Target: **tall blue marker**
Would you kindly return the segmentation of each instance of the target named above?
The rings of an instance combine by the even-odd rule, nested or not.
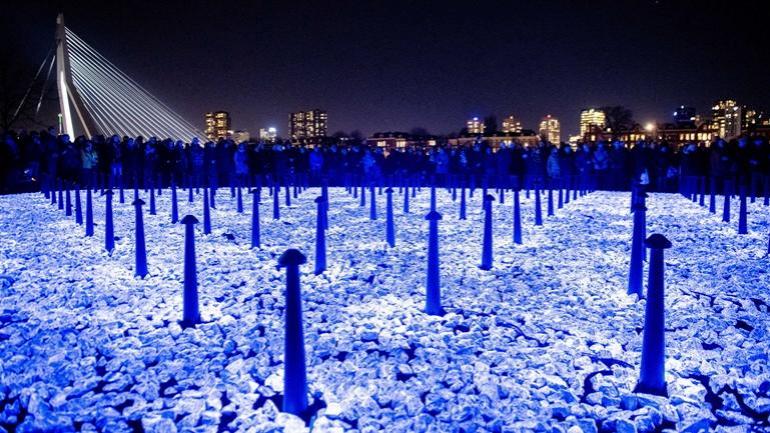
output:
[[[150,199],[150,205],[149,214],[152,215],[156,215],[156,207],[155,190],[151,185],[149,189]]]
[[[430,193],[430,210],[432,211],[436,210],[436,188],[435,186],[431,186]]]
[[[299,416],[304,415],[308,407],[308,392],[306,372],[302,309],[299,273],[299,265],[306,263],[306,257],[299,251],[295,249],[290,249],[285,251],[278,261],[280,267],[286,267],[285,347],[284,352],[284,394],[282,411]]]
[[[75,212],[76,222],[79,226],[83,224],[83,219],[81,199],[80,190],[80,186],[77,186],[75,190]]]
[[[438,231],[438,221],[442,219],[441,214],[436,211],[430,211],[425,218],[429,223],[428,252],[428,260],[426,286],[426,297],[425,312],[430,315],[443,315],[443,310],[441,306],[440,285],[440,269],[439,254]]]
[[[252,219],[251,248],[257,248],[261,246],[260,219],[259,213],[260,197],[261,189],[253,189],[250,191],[253,195]]]
[[[535,202],[535,226],[543,226],[542,215],[541,196],[540,191],[537,185],[534,190]]]
[[[637,190],[637,197],[634,201],[633,232],[632,236],[631,259],[630,263],[628,288],[627,293],[630,295],[636,295],[640,300],[643,296],[643,262],[645,250],[646,216],[646,207],[644,201],[645,194],[642,190]]]
[[[747,200],[746,187],[741,185],[740,190],[739,218],[738,225],[738,234],[748,234],[747,221]]]
[[[409,187],[408,183],[407,183],[404,188],[404,192],[403,213],[407,215],[410,211],[409,206],[410,205],[409,200],[410,200],[409,196]]]
[[[315,255],[316,253],[315,262],[315,267],[314,272],[316,276],[322,273],[326,270],[326,248],[324,214],[326,212],[324,200],[326,199],[322,196],[320,196],[315,199],[315,203],[317,203],[316,234]]]
[[[370,220],[376,220],[377,218],[376,198],[375,195],[375,187],[371,185],[370,190]]]
[[[459,219],[462,220],[466,220],[467,216],[467,210],[465,187],[461,187],[460,202]]]
[[[87,188],[86,193],[86,213],[85,236],[88,237],[92,237],[94,234],[93,206],[92,199],[92,195],[91,188]]]
[[[206,193],[206,187],[204,187],[203,206],[203,224],[204,226],[203,233],[207,235],[211,233],[211,221],[210,210],[209,197]]]
[[[520,198],[520,191],[519,187],[514,189],[513,204],[513,242],[516,244],[522,244],[522,232],[521,221]]]
[[[731,188],[730,181],[726,180],[724,182],[724,193],[723,216],[723,222],[730,222],[730,198],[732,193]]]
[[[135,207],[135,275],[143,278],[148,274],[146,254],[145,236],[142,210],[142,206],[146,203],[142,200],[138,198],[132,203]]]
[[[494,201],[494,196],[487,194],[483,196],[484,206],[484,225],[483,234],[482,259],[479,268],[483,270],[488,270],[492,269],[493,253],[492,215],[492,204]]]
[[[109,189],[105,192],[106,207],[105,208],[105,248],[110,255],[114,249],[114,236],[113,213],[112,199],[113,195],[113,191]]]
[[[198,298],[197,271],[196,263],[194,226],[199,221],[192,215],[187,215],[179,222],[185,225],[184,281],[183,304],[183,316],[182,325],[186,327],[200,323],[199,303]]]
[[[244,211],[242,193],[242,189],[239,185],[237,188],[237,213],[243,213]]]
[[[279,220],[280,218],[280,206],[279,199],[280,188],[277,184],[273,189],[273,219],[275,220]]]
[[[715,196],[716,192],[716,179],[712,176],[710,179],[710,183],[709,204],[709,212],[713,214],[717,213],[716,212],[716,200]]]
[[[171,223],[178,223],[178,211],[177,194],[176,187],[174,181],[171,184]]]
[[[547,201],[548,199],[547,206],[547,215],[550,216],[554,216],[554,212],[553,193],[553,189],[549,187],[547,194]]]
[[[633,392],[664,396],[668,396],[665,378],[665,327],[664,292],[664,249],[671,248],[672,243],[660,234],[653,234],[646,240],[645,245],[651,250],[649,275],[643,339],[640,378]]]
[[[385,190],[386,196],[386,241],[390,247],[395,247],[395,229],[394,225],[393,204],[393,190],[390,186]]]
[[[69,184],[67,184],[66,189],[66,200],[65,215],[68,216],[72,216],[73,206],[72,208],[71,194]]]

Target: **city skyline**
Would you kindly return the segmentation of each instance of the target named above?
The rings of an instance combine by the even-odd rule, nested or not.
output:
[[[70,26],[150,91],[193,123],[213,107],[229,110],[238,129],[256,130],[265,125],[285,128],[285,115],[309,107],[320,107],[332,114],[328,132],[360,130],[365,136],[380,131],[424,128],[434,134],[448,134],[469,118],[516,113],[525,128],[536,129],[541,118],[548,113],[561,120],[564,138],[577,133],[581,108],[621,104],[631,109],[638,123],[670,121],[671,107],[693,106],[705,114],[715,101],[730,98],[753,107],[766,108],[770,93],[762,75],[763,54],[759,16],[748,3],[729,8],[716,3],[696,5],[673,2],[645,2],[607,7],[602,1],[589,7],[557,2],[551,5],[483,5],[487,15],[479,22],[469,19],[462,9],[421,4],[379,5],[347,3],[333,9],[317,4],[282,5],[224,2],[214,10],[195,5],[179,9],[181,3],[110,5],[87,1],[59,6],[35,1],[11,7],[3,19],[13,53],[21,53],[18,60],[35,65],[51,44],[55,14],[62,10]],[[559,25],[540,28],[517,24],[547,13]],[[126,32],[103,32],[98,24],[108,20],[117,28],[131,28]],[[723,64],[715,68],[709,52],[730,53]],[[174,11],[182,25],[168,27],[163,20]],[[716,37],[712,30],[731,26],[729,37]],[[478,47],[478,55],[457,58],[456,52],[475,52],[469,47]],[[514,23],[502,18],[516,15]],[[574,28],[579,21],[592,24]],[[212,67],[200,67],[214,59]],[[162,39],[155,30],[163,28]]]

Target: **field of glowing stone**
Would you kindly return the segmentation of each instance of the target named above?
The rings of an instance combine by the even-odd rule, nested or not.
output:
[[[327,268],[314,275],[318,188],[304,189],[287,205],[281,188],[280,219],[272,219],[272,198],[263,189],[260,221],[261,247],[251,249],[251,194],[244,194],[245,213],[238,213],[235,199],[225,187],[217,191],[209,235],[199,223],[194,228],[201,324],[182,327],[185,227],[171,222],[169,189],[156,197],[157,216],[143,209],[149,275],[135,278],[135,210],[132,191],[125,191],[125,203],[113,196],[115,245],[112,255],[105,250],[105,196],[93,195],[94,237],[40,193],[0,196],[0,432],[241,432],[309,431],[316,432],[541,432],[767,431],[770,412],[770,342],[767,209],[760,200],[748,204],[748,234],[737,235],[737,214],[726,224],[720,210],[715,214],[680,195],[651,193],[647,201],[647,234],[662,233],[674,246],[665,250],[666,378],[668,398],[633,392],[639,378],[646,301],[627,294],[632,227],[629,192],[595,192],[575,197],[548,217],[543,194],[543,226],[534,226],[534,193],[521,193],[522,245],[513,244],[511,194],[492,190],[492,268],[480,270],[484,216],[481,189],[467,197],[467,220],[458,219],[460,199],[444,188],[437,191],[436,210],[444,216],[438,223],[442,317],[425,314],[429,189],[416,190],[408,214],[403,212],[403,190],[393,188],[395,247],[386,243],[385,196],[377,191],[377,219],[372,220],[369,191],[365,205],[344,188],[328,189]],[[300,267],[309,410],[304,419],[281,411],[284,392],[284,335],[286,268],[277,268],[278,258],[290,247],[308,256]],[[203,221],[202,195],[178,191],[179,218],[191,214]]]

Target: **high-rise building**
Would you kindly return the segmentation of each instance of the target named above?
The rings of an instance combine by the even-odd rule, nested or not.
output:
[[[214,112],[205,113],[205,133],[208,140],[216,140],[220,138],[226,138],[231,127],[231,119],[229,113],[224,111],[218,111]]]
[[[695,109],[696,108],[682,105],[676,109],[673,114],[675,124],[680,127],[686,127],[695,125],[697,118]]]
[[[485,125],[483,120],[477,117],[473,117],[467,121],[466,126],[469,134],[483,134],[485,129]]]
[[[561,142],[560,135],[560,122],[554,117],[550,115],[545,116],[540,123],[539,134],[543,137],[548,141],[554,144],[557,144]]]
[[[274,142],[277,137],[277,129],[274,127],[269,127],[267,128],[261,128],[259,131],[259,139],[266,142]]]
[[[721,100],[716,102],[712,108],[712,125],[715,133],[720,137],[726,139],[731,139],[740,135],[741,133],[742,108],[737,104],[735,100]]]
[[[588,135],[594,134],[595,135],[604,130],[606,126],[606,116],[603,110],[592,108],[583,109],[580,114],[580,136],[584,138]],[[596,138],[591,139],[595,140]]]
[[[314,109],[313,110],[296,112],[290,114],[289,119],[289,127],[290,135],[292,140],[299,140],[326,137],[327,133],[327,122],[328,118],[326,110]]]
[[[502,132],[506,134],[521,133],[522,131],[522,122],[513,115],[509,115],[503,119],[502,124]]]

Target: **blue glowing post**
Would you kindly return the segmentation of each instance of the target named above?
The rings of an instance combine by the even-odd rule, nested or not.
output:
[[[416,195],[418,188],[413,186],[412,188],[411,195],[412,198],[416,198]]]
[[[171,186],[171,223],[173,224],[178,222],[178,212],[177,193],[175,184],[172,181]]]
[[[81,202],[80,188],[78,185],[75,190],[75,211],[76,223],[81,226],[83,223],[82,205]]]
[[[355,199],[359,198],[358,197],[358,188],[355,186],[351,186],[350,189],[352,192],[352,197]]]
[[[483,270],[488,270],[492,269],[493,253],[492,216],[492,204],[494,200],[494,195],[486,194],[483,201],[484,205],[484,223],[483,234],[482,257],[479,268]]]
[[[361,186],[360,195],[360,201],[359,205],[360,207],[364,207],[366,204],[366,194],[365,187],[363,186]]]
[[[554,216],[554,212],[553,193],[553,189],[549,187],[547,194],[547,201],[548,199],[547,208],[547,215],[550,216]]]
[[[315,267],[314,272],[316,276],[322,273],[326,270],[326,248],[324,214],[326,212],[325,203],[325,199],[322,195],[315,199],[315,203],[317,203],[317,219],[316,230],[315,259]]]
[[[125,203],[124,184],[124,180],[122,175],[117,179],[119,179],[118,183],[119,187],[119,201],[121,204]]]
[[[436,210],[436,190],[435,186],[431,186],[430,195],[430,210],[432,211]]]
[[[390,247],[395,247],[395,229],[394,225],[393,204],[393,190],[390,186],[385,190],[386,196],[386,241]]]
[[[73,211],[70,188],[68,183],[66,187],[66,194],[65,192],[66,198],[65,215],[68,216],[72,216],[73,212]]]
[[[279,199],[280,187],[276,185],[272,190],[273,190],[273,219],[275,220],[279,220],[280,218],[280,204]]]
[[[132,203],[135,207],[135,275],[144,278],[148,273],[147,267],[146,250],[142,206],[146,203],[142,200],[138,198]]]
[[[443,310],[441,306],[440,285],[439,245],[438,240],[438,221],[442,219],[442,215],[436,211],[430,211],[425,218],[429,223],[428,252],[428,261],[426,285],[426,301],[425,312],[430,315],[434,315],[438,316],[443,315]]]
[[[408,214],[410,211],[409,207],[410,207],[409,199],[410,201],[409,187],[408,183],[407,183],[404,188],[403,214]]]
[[[461,187],[460,203],[459,218],[461,220],[466,220],[467,216],[466,201],[466,196],[465,187]]]
[[[643,262],[645,254],[644,239],[646,231],[646,206],[644,201],[645,193],[639,189],[635,189],[637,198],[634,201],[633,209],[634,213],[633,220],[633,228],[628,288],[627,292],[630,296],[636,294],[639,300],[643,297]]]
[[[85,236],[88,237],[92,237],[94,234],[93,206],[92,199],[92,193],[91,188],[87,188],[86,193],[86,213]]]
[[[191,181],[188,185],[188,201],[189,203],[193,203],[194,202],[193,187]]]
[[[649,278],[648,283],[648,292],[645,315],[640,378],[633,392],[667,396],[667,388],[665,380],[665,322],[664,299],[664,250],[669,248],[673,245],[662,234],[653,234],[646,240],[645,245],[651,249]]]
[[[370,186],[370,220],[377,220],[376,199],[375,194],[375,190],[374,186]]]
[[[279,267],[286,267],[286,314],[285,318],[284,383],[284,394],[282,411],[300,416],[306,413],[308,406],[304,340],[301,295],[299,273],[299,265],[306,263],[306,257],[299,251],[295,249],[287,249],[278,260]]]
[[[51,188],[50,195],[50,202],[53,206],[57,203],[57,199],[56,194],[57,193],[56,182],[55,180],[51,180],[50,183]]]
[[[209,200],[207,192],[206,187],[204,187],[203,206],[203,223],[204,227],[202,232],[207,235],[211,233],[211,226],[210,205]]]
[[[61,180],[59,180],[58,183],[58,209],[60,210],[64,210],[64,201],[63,184]]]
[[[251,248],[257,248],[261,246],[260,231],[260,218],[259,214],[260,196],[260,189],[253,189],[249,192],[251,192],[253,196],[252,216],[251,223],[252,228],[251,237]]]
[[[505,190],[504,188],[500,188],[499,191],[499,202],[500,204],[504,204],[505,202]]]
[[[150,197],[150,207],[149,211],[150,215],[156,215],[156,205],[155,194],[155,190],[151,185],[149,189]]]
[[[452,195],[452,201],[455,202],[456,202],[457,198],[457,189],[456,187],[452,187],[452,191],[451,189]]]
[[[112,203],[113,191],[108,189],[104,194],[106,198],[105,219],[105,248],[110,255],[114,251],[114,236],[113,213],[113,207]]]
[[[561,187],[561,185],[558,186],[557,201],[557,209],[562,209],[563,207],[564,202],[563,197],[563,190]]]
[[[195,246],[195,239],[194,226],[199,221],[192,215],[187,215],[179,222],[185,225],[185,244],[184,267],[183,317],[182,325],[186,327],[200,323],[197,276]]]
[[[706,178],[702,176],[698,178],[699,182],[699,193],[700,191],[699,200],[699,204],[701,207],[705,207],[705,202],[706,182]]]
[[[730,222],[730,206],[731,188],[730,181],[725,180],[724,185],[724,193],[723,216],[722,218],[723,222]]]
[[[568,204],[570,201],[570,191],[569,187],[570,183],[568,179],[567,181],[564,182],[565,189],[564,187],[565,192],[564,203],[564,204]]]
[[[237,186],[237,213],[243,213],[244,211],[242,194],[242,190],[241,186]]]
[[[770,177],[768,176],[764,176],[763,187],[763,205],[765,206],[769,206],[770,204]]]
[[[214,209],[216,209],[216,182],[214,182],[214,183],[209,189],[209,195],[210,207]]]
[[[321,194],[324,198],[324,227],[327,231],[329,227],[329,201],[328,186],[325,179],[322,189]]]
[[[236,194],[235,189],[235,178],[232,174],[229,176],[230,184],[230,191],[231,197],[229,198],[235,198]]]
[[[535,202],[535,226],[543,226],[542,214],[541,197],[539,186],[536,185],[534,190]]]
[[[747,223],[747,195],[745,186],[740,186],[740,198],[739,213],[738,230],[738,234],[748,234]]]
[[[709,204],[709,212],[713,214],[717,213],[716,212],[716,196],[715,198],[716,190],[716,179],[712,176],[710,179],[710,183]]]
[[[514,189],[513,204],[513,242],[516,244],[522,244],[522,231],[521,222],[520,199],[520,190],[517,188]]]
[[[289,186],[287,181],[285,188],[285,192],[284,190],[285,198],[285,203],[286,207],[290,207],[291,205],[291,194]]]

